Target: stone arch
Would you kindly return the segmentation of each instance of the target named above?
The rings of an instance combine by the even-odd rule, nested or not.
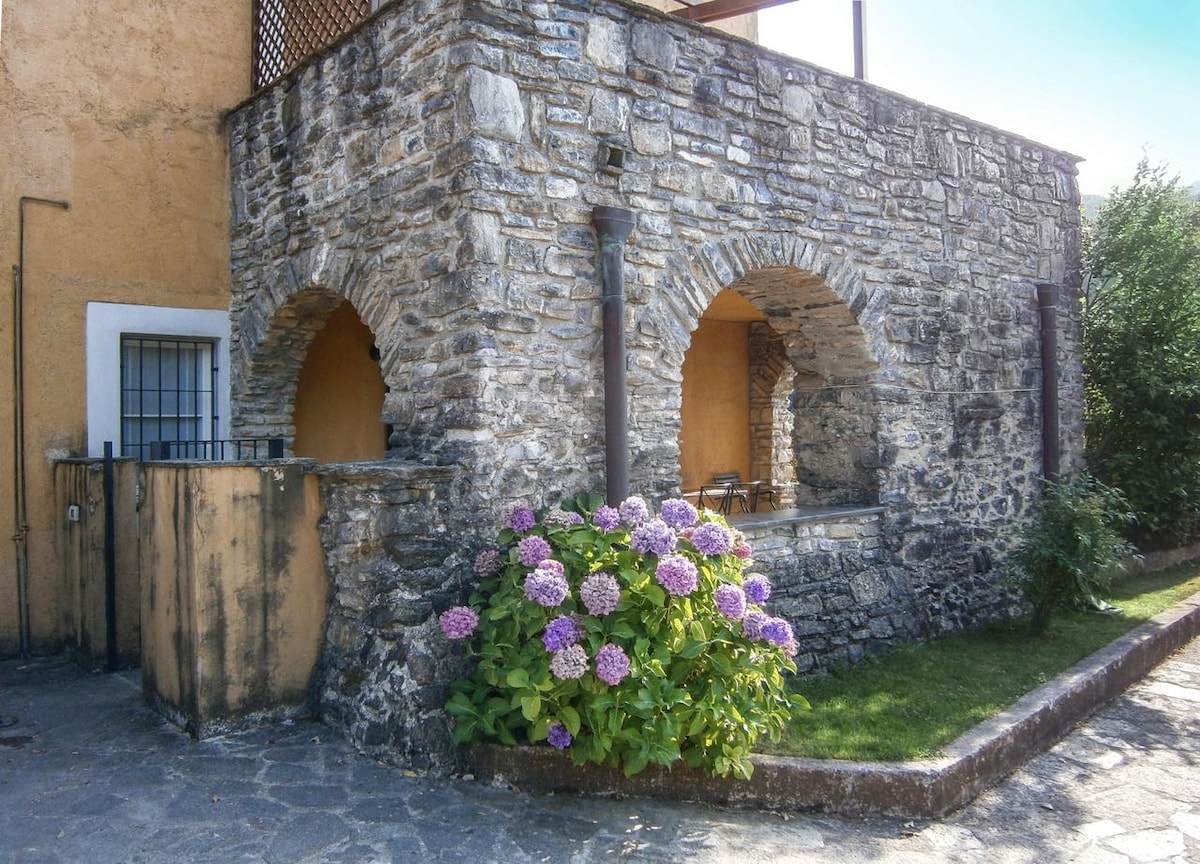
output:
[[[705,243],[689,259],[677,255],[669,262],[665,288],[646,311],[646,324],[659,335],[659,361],[669,369],[681,370],[683,357],[706,309],[721,290],[731,288],[763,313],[763,324],[780,342],[773,348],[765,335],[750,400],[760,410],[770,403],[770,414],[757,413],[758,422],[771,423],[770,443],[754,447],[753,471],[783,487],[785,501],[806,506],[877,504],[879,485],[878,409],[874,388],[884,355],[882,335],[863,324],[876,319],[872,296],[859,271],[843,256],[814,243],[772,234]]]
[[[323,246],[284,261],[270,280],[269,289],[257,291],[244,309],[233,311],[232,356],[232,427],[235,437],[282,437],[290,449],[296,434],[293,418],[300,372],[316,336],[339,308],[348,303],[360,320],[377,338],[388,329],[385,309],[378,300],[372,302],[363,273],[372,269],[355,261],[353,254]],[[385,352],[380,361],[382,377],[388,381],[388,359]],[[308,273],[307,279],[297,279],[297,273]]]

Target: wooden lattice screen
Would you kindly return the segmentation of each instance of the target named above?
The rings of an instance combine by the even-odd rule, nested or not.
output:
[[[254,28],[254,61],[253,76],[254,88],[258,89],[272,82],[333,42],[369,15],[372,10],[372,0],[253,0]]]

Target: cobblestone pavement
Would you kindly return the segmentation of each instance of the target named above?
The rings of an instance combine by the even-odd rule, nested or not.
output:
[[[512,862],[860,862],[1200,862],[1200,646],[1198,639],[1052,749],[956,815],[932,822],[755,813],[658,802],[529,795],[465,780],[426,779],[363,759],[329,729],[310,723],[284,724],[198,744],[143,707],[135,674],[93,675],[62,661],[0,662],[0,862],[363,862],[430,861]]]

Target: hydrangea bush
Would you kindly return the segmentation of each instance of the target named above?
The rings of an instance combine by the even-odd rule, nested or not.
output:
[[[484,550],[474,564],[482,582],[469,604],[444,611],[438,621],[448,639],[470,639],[479,661],[475,674],[454,684],[446,710],[456,718],[456,742],[545,743],[568,752],[578,765],[589,761],[621,768],[630,776],[652,763],[669,766],[679,761],[720,775],[751,776],[750,752],[762,735],[777,741],[793,712],[808,705],[785,687],[784,673],[794,671],[795,643],[790,625],[759,608],[770,596],[770,583],[763,576],[743,573],[752,562],[750,545],[722,517],[677,498],[665,501],[656,517],[641,497],[631,497],[613,509],[596,496],[583,496],[539,515],[526,506],[508,512],[497,549]]]

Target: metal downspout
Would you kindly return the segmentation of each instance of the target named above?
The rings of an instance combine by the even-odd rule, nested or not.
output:
[[[18,244],[18,264],[13,267],[13,398],[14,517],[15,527],[14,534],[20,656],[27,658],[30,654],[31,633],[28,588],[28,568],[27,537],[28,533],[25,431],[24,350],[23,296],[25,265],[25,204],[30,203],[43,204],[68,210],[68,201],[27,196],[20,196],[19,201]]]
[[[628,440],[628,405],[626,383],[626,360],[624,322],[623,246],[633,227],[633,215],[631,211],[613,207],[597,206],[593,208],[592,223],[599,241],[601,257],[602,308],[604,362],[606,490],[608,504],[615,506],[629,495],[630,462]]]
[[[1042,375],[1042,429],[1043,475],[1047,481],[1055,481],[1060,477],[1061,457],[1059,434],[1059,411],[1057,339],[1058,286],[1048,284],[1038,284],[1037,289],[1040,318],[1040,336]]]

